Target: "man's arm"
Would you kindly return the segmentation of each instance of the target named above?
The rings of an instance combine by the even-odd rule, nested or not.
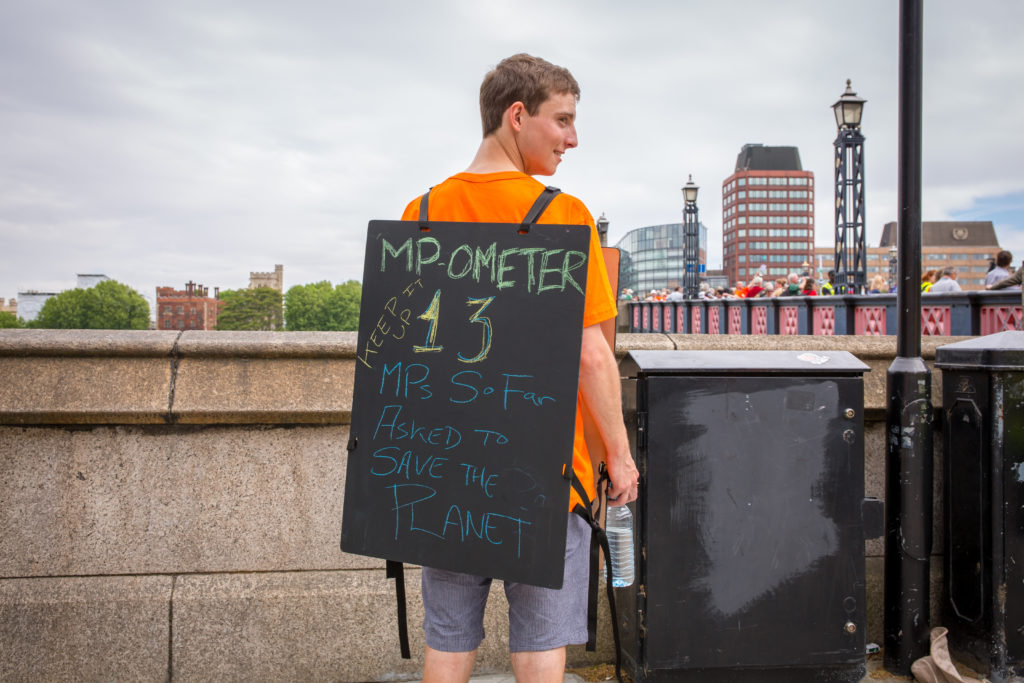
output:
[[[587,327],[583,331],[580,367],[580,390],[593,418],[607,453],[607,467],[611,484],[608,498],[615,499],[610,505],[622,505],[636,499],[639,474],[631,456],[621,408],[620,380],[616,361],[598,323]]]

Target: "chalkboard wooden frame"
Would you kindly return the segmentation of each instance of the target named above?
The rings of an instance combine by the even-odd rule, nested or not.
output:
[[[590,234],[589,226],[503,224],[430,222],[371,221],[368,228],[341,539],[342,551],[553,588],[562,585],[563,563]]]

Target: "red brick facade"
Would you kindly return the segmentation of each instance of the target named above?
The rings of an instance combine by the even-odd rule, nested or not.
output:
[[[214,295],[211,299],[208,295],[208,288],[189,281],[185,290],[176,290],[172,287],[156,287],[156,330],[216,330],[219,310],[222,303],[219,299],[219,288],[214,288]]]
[[[743,170],[735,173],[723,182],[723,267],[731,284],[739,281],[748,282],[762,264],[766,266],[768,276],[775,279],[791,272],[802,272],[804,263],[813,262],[814,246],[814,177],[812,172],[799,170]]]

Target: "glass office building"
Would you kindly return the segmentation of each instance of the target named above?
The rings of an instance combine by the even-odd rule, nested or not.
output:
[[[629,287],[638,293],[647,293],[651,290],[664,288],[673,289],[677,286],[682,286],[685,263],[685,242],[682,222],[637,228],[630,231],[614,245],[621,251],[620,272],[620,289]],[[699,238],[698,264],[701,269],[706,263],[707,229],[701,222],[698,226]]]

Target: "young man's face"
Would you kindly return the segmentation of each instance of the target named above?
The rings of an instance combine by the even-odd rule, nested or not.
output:
[[[542,103],[533,116],[523,110],[517,144],[522,158],[525,174],[549,176],[554,174],[564,152],[577,146],[578,142],[575,126],[576,100],[572,92],[552,96]]]

